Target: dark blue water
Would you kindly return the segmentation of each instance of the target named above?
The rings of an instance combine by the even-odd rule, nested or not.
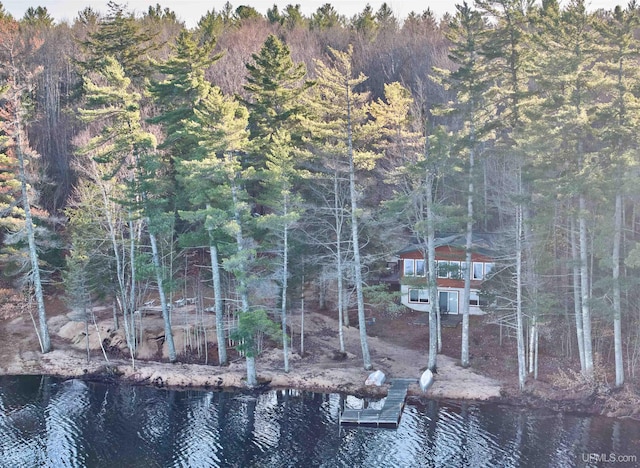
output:
[[[0,377],[0,467],[373,467],[525,467],[640,466],[640,422],[570,415],[480,404],[446,404],[430,401],[423,405],[407,405],[398,430],[368,429],[339,429],[338,418],[341,405],[357,407],[363,403],[354,397],[294,391],[273,391],[259,395],[198,391],[171,391],[151,388],[87,383],[78,380],[62,381],[46,377]]]

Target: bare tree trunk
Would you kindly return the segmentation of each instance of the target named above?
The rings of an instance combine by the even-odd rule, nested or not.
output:
[[[517,324],[516,328],[517,338],[518,378],[520,392],[523,391],[525,387],[526,373],[524,335],[524,331],[522,305],[522,280],[523,274],[522,257],[523,251],[522,242],[523,230],[522,207],[519,201],[516,206],[516,320]],[[518,184],[520,189],[520,173],[518,173]]]
[[[256,387],[258,383],[257,379],[256,362],[255,357],[251,356],[246,356],[247,376],[247,386],[250,388]]]
[[[25,228],[27,236],[30,263],[31,265],[31,281],[34,286],[34,290],[38,311],[39,332],[42,352],[47,353],[51,351],[51,343],[47,323],[42,284],[40,273],[39,262],[35,237],[35,233],[30,202],[25,164],[24,144],[22,130],[22,123],[21,119],[22,107],[19,96],[18,90],[14,90],[13,102],[15,115],[13,123],[15,131],[15,149],[18,160],[19,168],[19,175],[21,187],[21,200],[24,211],[25,219]]]
[[[578,242],[576,234],[576,228],[575,221],[572,217],[570,229],[572,261],[573,294],[574,298],[574,312],[576,327],[576,334],[581,370],[582,374],[586,372],[585,364],[584,341],[584,335],[581,308],[580,279],[580,262],[578,250]]]
[[[579,226],[580,273],[580,280],[582,315],[584,342],[585,364],[585,375],[589,378],[593,377],[593,361],[591,331],[590,302],[590,286],[589,275],[588,252],[587,237],[586,214],[586,203],[582,193],[579,197],[579,216],[578,220]]]
[[[210,248],[210,252],[212,271],[212,277],[214,292],[214,301],[216,328],[216,335],[218,343],[218,351],[219,365],[227,365],[227,358],[225,334],[224,326],[223,305],[219,262],[217,246],[211,241]]]
[[[301,325],[300,348],[300,356],[304,356],[304,334],[305,336],[304,328],[305,310],[304,287],[304,278],[303,276],[302,281],[303,289],[301,297]]]
[[[105,218],[106,220],[116,265],[116,273],[118,285],[118,290],[116,294],[116,304],[118,304],[123,314],[123,324],[127,346],[129,350],[132,362],[132,367],[135,368],[135,353],[136,347],[134,333],[131,328],[130,315],[133,315],[133,310],[128,309],[127,290],[124,260],[124,249],[121,257],[117,240],[115,223],[109,207],[109,200],[110,196],[101,180],[101,176],[95,172],[94,166],[95,180],[99,181],[100,190],[102,199]],[[116,308],[114,303],[114,322],[117,324]],[[133,236],[132,228],[130,223],[130,236]],[[134,291],[129,292],[134,294]]]
[[[242,313],[249,313],[249,305],[246,275],[248,268],[246,261],[243,257],[244,246],[244,242],[238,196],[237,192],[238,190],[235,179],[231,179],[231,189],[234,213],[234,218],[237,224],[236,231],[236,242],[237,250],[241,264],[238,267],[240,271],[239,285],[242,308]],[[255,358],[253,355],[254,350],[250,350],[245,356],[247,375],[247,386],[251,388],[257,386],[257,375]]]
[[[350,89],[348,83],[346,84],[347,93],[347,111],[348,133],[349,172],[351,207],[351,225],[353,249],[354,261],[354,278],[356,291],[358,314],[359,330],[363,360],[364,369],[369,371],[372,367],[367,339],[365,309],[364,305],[362,271],[359,245],[358,222],[357,193],[355,179],[355,169],[352,138],[351,105]]]
[[[25,215],[25,227],[27,235],[29,255],[31,266],[31,281],[34,286],[34,290],[38,311],[39,333],[42,353],[47,353],[51,351],[51,343],[47,323],[42,284],[40,275],[39,262],[35,238],[35,234],[27,185],[27,180],[25,168],[25,157],[23,151],[20,125],[19,121],[16,121],[16,152],[18,157],[21,188],[22,202]]]
[[[472,257],[473,227],[473,203],[474,185],[473,181],[474,167],[474,154],[475,150],[471,147],[469,161],[469,176],[467,200],[466,246],[465,265],[467,274],[465,275],[464,286],[462,310],[463,317],[462,324],[461,363],[462,367],[468,367],[470,363],[469,360],[469,309]]]
[[[284,369],[285,373],[289,373],[289,351],[288,343],[289,339],[287,335],[287,296],[288,274],[288,225],[286,221],[283,232],[283,273],[282,284],[281,315],[283,340]],[[285,200],[284,209],[284,214],[285,220],[288,215],[288,210],[287,203]]]
[[[429,312],[429,346],[428,369],[435,373],[437,366],[437,354],[440,349],[439,322],[438,318],[440,313],[437,285],[437,273],[435,255],[436,255],[435,242],[435,218],[433,210],[433,176],[428,169],[425,179],[426,212],[427,220],[427,247],[428,269],[428,287],[431,306]]]
[[[614,344],[615,366],[615,386],[620,388],[624,383],[624,371],[622,351],[621,312],[620,268],[620,256],[622,223],[622,196],[618,191],[615,198],[614,223],[614,236],[613,241],[612,264],[613,296],[614,318]]]
[[[171,363],[175,362],[177,358],[176,353],[168,307],[166,297],[163,286],[162,269],[157,244],[156,236],[149,229],[149,235],[152,251],[152,258],[156,275],[156,279],[161,306],[165,332],[165,339],[167,343],[169,356],[169,360]],[[149,225],[149,221],[147,218],[147,222]]]
[[[344,332],[343,326],[349,326],[349,315],[344,313],[344,292],[342,256],[342,218],[339,209],[340,209],[338,197],[338,174],[334,171],[334,212],[336,232],[336,258],[337,280],[338,308],[338,312],[339,318],[338,329],[340,352],[345,353]]]

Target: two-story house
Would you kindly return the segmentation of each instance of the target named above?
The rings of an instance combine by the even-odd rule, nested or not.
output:
[[[458,314],[462,312],[462,304],[465,278],[466,274],[471,274],[471,285],[469,303],[469,314],[483,314],[479,293],[481,284],[491,272],[495,265],[492,250],[491,236],[487,234],[474,234],[473,239],[471,271],[467,273],[465,258],[465,234],[460,234],[436,237],[436,259],[438,300],[441,313],[446,314]],[[424,248],[414,243],[409,245],[398,252],[399,258],[399,280],[402,304],[414,310],[429,312],[433,301],[429,296],[427,281],[428,268]]]

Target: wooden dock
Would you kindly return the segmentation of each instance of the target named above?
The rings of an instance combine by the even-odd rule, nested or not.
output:
[[[340,416],[340,424],[344,426],[362,426],[375,427],[398,428],[405,403],[405,399],[409,385],[417,381],[413,379],[392,379],[390,387],[385,401],[381,409],[366,408],[360,409],[353,409],[347,408],[343,410]]]

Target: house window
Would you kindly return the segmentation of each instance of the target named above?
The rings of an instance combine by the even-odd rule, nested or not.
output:
[[[404,276],[425,276],[425,260],[421,259],[404,259]]]
[[[447,261],[437,261],[438,278],[447,278],[449,273],[449,262]]]
[[[449,278],[454,279],[461,279],[461,262],[457,261],[450,261],[449,264]]]
[[[428,290],[424,289],[409,289],[409,302],[414,303],[429,303]]]
[[[485,263],[484,266],[484,277],[485,277],[489,276],[492,270],[494,269],[495,263]]]
[[[477,293],[471,292],[470,293],[469,305],[474,306],[479,306],[479,298]]]
[[[404,259],[404,276],[414,276],[414,260],[412,259]]]
[[[460,263],[459,274],[459,279],[466,279],[467,277],[467,265],[465,261],[461,261]]]
[[[458,291],[439,291],[439,308],[441,313],[446,314],[458,314]]]
[[[482,280],[484,277],[484,263],[480,262],[473,262],[473,274],[472,279],[477,280]]]

